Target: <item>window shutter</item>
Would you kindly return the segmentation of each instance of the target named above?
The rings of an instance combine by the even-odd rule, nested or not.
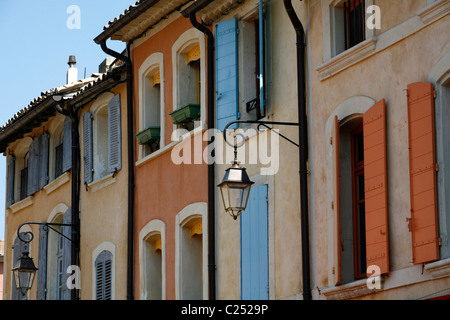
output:
[[[412,232],[413,262],[415,264],[425,263],[439,259],[439,245],[437,203],[436,160],[435,139],[434,106],[434,91],[432,83],[421,82],[408,85],[408,107],[409,141],[410,183],[411,211],[410,231]]]
[[[105,250],[100,253],[96,259],[95,263],[96,279],[96,300],[112,300],[112,253]]]
[[[332,205],[334,213],[334,243],[335,247],[334,254],[334,263],[335,285],[339,285],[342,279],[341,258],[342,260],[341,232],[340,191],[340,126],[339,121],[337,116],[335,116],[333,128],[332,136],[333,176],[333,180],[334,196]]]
[[[241,218],[241,299],[247,300],[254,299],[261,300],[268,299],[269,284],[268,253],[268,185],[254,186],[251,189],[246,210],[242,213]]]
[[[72,242],[64,237],[62,240],[63,241],[62,264],[62,272],[63,276],[62,285],[62,289],[61,300],[71,300],[71,291],[67,285],[67,280],[69,276],[67,272],[67,268],[72,264],[71,257],[71,248]],[[63,217],[63,224],[72,224],[72,215],[71,208],[68,208]],[[72,226],[62,226],[62,234],[72,240]]]
[[[47,260],[48,230],[45,226],[41,225],[39,231],[39,247],[38,266],[39,270],[37,273],[37,300],[46,300],[46,289],[47,267]]]
[[[386,149],[386,124],[385,101],[384,99],[378,102],[365,113],[363,119],[364,141],[364,165],[365,187],[366,243],[367,266],[376,265],[380,268],[380,273],[384,274],[389,272],[389,254],[388,231],[387,192],[387,173],[386,162],[387,158]]]
[[[238,105],[238,72],[237,37],[238,31],[237,24],[237,20],[234,18],[216,24],[216,88],[217,122],[216,126],[221,132],[228,123],[239,118]],[[235,125],[230,128],[236,128]]]
[[[64,131],[63,138],[63,172],[66,172],[71,169],[72,163],[72,121],[70,117],[66,117],[64,122],[63,133]]]
[[[92,128],[92,115],[89,111],[83,115],[83,143],[84,157],[83,155],[84,163],[84,180],[85,184],[92,182],[93,178],[93,142],[92,133],[93,135]]]
[[[6,196],[6,206],[7,208],[11,206],[14,202],[14,190],[15,170],[15,156],[13,155],[9,155],[7,159],[7,178],[6,189],[7,187]]]
[[[117,170],[120,170],[122,165],[121,144],[121,114],[120,93],[111,99],[108,104],[108,126],[109,148],[109,161],[108,163],[109,173],[113,173]]]
[[[27,192],[27,196],[31,196],[39,190],[40,156],[40,151],[39,149],[41,144],[42,136],[39,136],[34,139],[29,148],[28,172]]]
[[[40,166],[39,175],[39,190],[43,188],[48,182],[48,175],[49,153],[49,135],[48,133],[44,133],[44,134],[40,136],[39,160],[39,168]]]

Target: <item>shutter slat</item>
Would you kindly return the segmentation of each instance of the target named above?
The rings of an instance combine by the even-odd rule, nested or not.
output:
[[[216,115],[217,121],[216,126],[218,130],[223,130],[226,125],[230,122],[238,119],[238,71],[237,38],[237,20],[234,18],[216,24],[216,90],[217,94],[216,99]],[[237,126],[233,126],[229,128],[234,128]]]
[[[71,169],[72,163],[72,121],[70,117],[66,117],[64,122],[63,133],[64,131],[63,138],[63,172],[66,172]]]
[[[436,161],[435,138],[434,107],[434,89],[432,83],[421,82],[408,85],[408,111],[409,145],[410,183],[411,211],[411,223],[413,263],[418,264],[434,261],[439,259],[439,244],[437,204]]]
[[[386,122],[385,99],[378,102],[365,113],[363,119],[364,143],[364,166],[365,188],[365,208],[366,230],[366,254],[367,266],[376,265],[380,268],[381,275],[389,272],[389,254],[388,231],[387,192],[387,170],[386,166],[387,162],[386,145]]]
[[[341,209],[340,200],[341,195],[340,190],[340,128],[339,121],[337,116],[335,116],[332,135],[332,140],[333,172],[333,180],[334,196],[333,200],[334,220],[334,263],[335,285],[339,285],[342,280],[342,270],[341,263],[342,257],[341,234],[341,214],[340,207]]]
[[[112,173],[116,171],[121,169],[122,164],[121,147],[121,114],[120,93],[111,99],[108,104],[108,129],[109,135],[109,163],[108,161],[109,172]]]
[[[93,178],[93,153],[92,122],[92,115],[89,111],[83,115],[83,149],[84,153],[83,157],[84,163],[84,180],[85,184],[92,182]]]

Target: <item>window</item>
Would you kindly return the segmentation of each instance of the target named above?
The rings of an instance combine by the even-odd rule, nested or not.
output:
[[[71,136],[71,120],[69,117],[65,117],[61,115],[57,115],[52,122],[49,129],[50,134],[49,149],[49,179],[53,181],[71,168],[72,161],[71,156],[72,143]]]
[[[176,287],[176,299],[183,300],[190,299],[194,300],[206,298],[208,290],[207,267],[207,245],[208,241],[207,234],[207,204],[202,202],[188,205],[180,212],[176,215],[176,232],[175,237],[176,245],[175,249]]]
[[[112,288],[113,274],[112,270],[113,266],[113,256],[110,251],[104,250],[97,257],[95,261],[95,300],[112,300]]]
[[[327,41],[328,29],[325,35],[325,58],[326,60],[343,52],[353,47],[367,39],[373,36],[373,32],[366,28],[366,8],[372,4],[373,4],[373,0],[332,0],[334,1],[329,1],[330,7],[329,17],[325,17],[324,21],[329,23],[329,32],[331,43],[331,56],[328,56],[328,49],[330,44],[326,43]]]
[[[369,266],[378,266],[381,275],[389,272],[388,232],[387,219],[387,185],[386,152],[385,103],[382,99],[363,114],[352,114],[340,120],[335,116],[332,140],[334,173],[334,198],[332,206],[335,219],[334,224],[335,246],[334,269],[336,285],[351,282],[365,277]]]
[[[197,29],[193,28],[186,31],[177,39],[172,47],[173,81],[173,110],[170,114],[174,125],[174,129],[180,128],[190,130],[200,126],[205,123],[206,107],[205,93],[206,89],[205,74],[206,67],[205,62],[205,35]],[[172,137],[174,141],[179,137]]]
[[[55,159],[55,178],[60,176],[63,172],[63,151],[64,147],[63,142],[63,132],[61,132],[61,133],[58,140],[58,144],[55,148],[55,153],[54,151]]]
[[[29,153],[27,152],[24,157],[23,160],[23,166],[21,170],[20,171],[20,191],[19,200],[22,200],[26,198],[28,194],[28,169]]]
[[[91,112],[87,112],[83,114],[83,141],[84,179],[86,185],[94,181],[99,180],[121,169],[122,162],[121,155],[121,129],[120,94],[115,96],[108,92],[98,99],[91,108]]]

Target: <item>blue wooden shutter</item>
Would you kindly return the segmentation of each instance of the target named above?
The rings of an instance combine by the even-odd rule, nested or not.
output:
[[[72,163],[72,121],[70,117],[66,117],[64,122],[63,133],[64,131],[63,138],[63,172],[66,172],[71,169]]]
[[[268,201],[267,203],[268,188],[267,184],[262,186],[252,186],[246,210],[241,215],[241,299],[246,300],[259,300],[268,299],[269,280],[268,257]]]
[[[48,133],[44,133],[44,134],[40,136],[39,160],[39,190],[43,188],[48,182],[48,175],[49,153],[49,135]]]
[[[216,23],[216,99],[217,129],[222,131],[228,123],[239,118],[238,89],[238,55],[237,44],[238,40],[237,35],[238,35],[237,20],[234,18],[223,22]],[[235,128],[235,125],[230,128]]]
[[[84,163],[84,180],[85,184],[92,182],[93,178],[93,142],[92,133],[93,135],[92,128],[92,115],[89,111],[83,115],[83,149],[84,153],[83,157]]]
[[[40,148],[42,136],[39,136],[34,139],[29,148],[28,171],[27,194],[27,196],[31,196],[39,190],[39,184],[40,162]]]
[[[39,231],[39,246],[38,267],[39,269],[37,273],[37,300],[46,300],[46,289],[47,267],[47,258],[48,234],[48,230],[45,226],[41,225]]]
[[[121,146],[121,114],[120,93],[111,99],[108,104],[108,126],[109,148],[108,167],[109,173],[113,173],[117,170],[120,170],[122,165]]]
[[[66,238],[72,239],[72,226],[62,226],[61,228],[63,236],[68,237],[63,239],[62,268],[62,293],[60,297],[61,300],[71,300],[71,291],[67,285],[67,280],[70,275],[67,272],[67,268],[72,264],[71,257],[71,250],[72,242]],[[71,208],[68,208],[63,217],[63,224],[72,224],[72,215]]]
[[[7,187],[6,194],[6,206],[7,208],[11,206],[14,202],[14,190],[15,170],[15,156],[13,155],[9,155],[7,159],[7,175],[6,180],[7,178],[6,189]]]

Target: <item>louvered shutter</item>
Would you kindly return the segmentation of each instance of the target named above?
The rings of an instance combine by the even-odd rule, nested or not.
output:
[[[42,137],[43,136],[39,136],[34,139],[29,148],[28,169],[27,195],[27,196],[31,196],[39,190],[40,156],[40,148]]]
[[[332,138],[332,150],[333,172],[333,182],[334,196],[332,205],[334,213],[334,265],[335,281],[335,285],[340,284],[342,277],[342,272],[341,263],[342,257],[341,234],[341,223],[340,200],[340,129],[339,121],[337,116],[335,116],[333,127]]]
[[[39,229],[39,246],[38,267],[39,269],[37,273],[37,300],[46,300],[46,289],[47,267],[47,260],[48,234],[48,230],[45,226],[41,225]]]
[[[71,250],[72,242],[66,238],[62,239],[63,243],[62,264],[62,289],[61,300],[71,300],[71,291],[67,285],[67,280],[70,275],[67,272],[67,268],[72,265],[72,261]],[[63,224],[72,224],[72,215],[71,208],[68,208],[63,217]],[[72,240],[72,226],[62,226],[62,234]]]
[[[216,99],[217,129],[222,131],[228,123],[239,118],[238,105],[238,72],[237,37],[238,31],[237,24],[237,20],[235,18],[215,24],[216,25]],[[229,128],[234,128],[237,126],[233,126]]]
[[[49,133],[45,133],[40,136],[39,158],[39,190],[43,188],[48,182],[48,177],[49,155]]]
[[[66,172],[71,169],[72,163],[72,121],[70,117],[66,117],[64,123],[63,130],[64,134],[63,135],[63,172]]]
[[[366,245],[367,267],[374,265],[379,266],[381,274],[389,273],[389,254],[388,231],[387,185],[386,122],[385,99],[378,102],[365,113],[363,119],[364,141],[364,166],[365,188],[365,208],[366,230]]]
[[[6,187],[6,206],[7,208],[11,206],[14,202],[14,189],[15,183],[14,185],[15,175],[15,156],[13,155],[9,155],[7,159],[7,175],[6,180],[7,178]]]
[[[109,173],[113,173],[117,170],[120,170],[122,166],[121,143],[121,112],[120,93],[111,99],[108,104],[108,126],[109,148],[108,167]]]
[[[95,263],[96,281],[96,300],[111,300],[112,298],[112,253],[105,250],[100,253],[96,259]]]
[[[88,112],[83,115],[83,147],[84,155],[83,153],[84,167],[84,180],[85,184],[92,182],[93,178],[93,139],[92,134],[93,136],[92,127],[92,113]]]
[[[436,162],[435,137],[434,98],[434,91],[432,83],[421,82],[408,85],[408,107],[409,141],[410,183],[411,213],[410,230],[412,234],[413,263],[417,264],[429,262],[439,259],[439,245],[437,201]]]
[[[269,274],[268,251],[268,185],[254,186],[251,189],[246,210],[241,215],[241,299],[246,300],[264,300],[269,298]]]

